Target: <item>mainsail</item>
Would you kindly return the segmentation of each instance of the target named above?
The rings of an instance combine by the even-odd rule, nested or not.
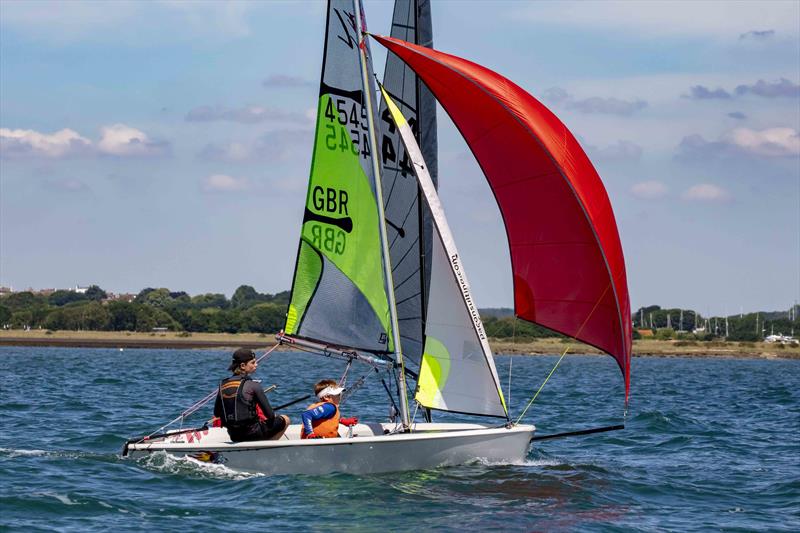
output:
[[[433,222],[430,296],[427,307],[426,335],[415,398],[424,407],[468,414],[509,417],[486,334],[475,303],[472,297],[468,280],[440,201],[421,151],[414,138],[411,125],[384,89],[383,96],[411,160]]]
[[[418,369],[422,357],[431,266],[431,224],[430,213],[425,203],[421,201],[417,183],[409,156],[385,102],[382,101],[377,119],[379,156],[396,304],[404,359]],[[434,185],[437,181],[437,156],[436,103],[431,93],[404,62],[390,52],[386,59],[383,86],[397,104],[413,130],[420,146]],[[430,4],[428,0],[396,0],[394,9],[391,33],[393,37],[428,47],[432,47],[432,29]]]
[[[376,182],[366,104],[374,96],[369,86],[364,86],[359,55],[362,44],[357,17],[361,16],[352,0],[331,0],[328,5],[325,42],[312,164],[290,303],[284,330],[288,334],[323,342],[378,353],[393,352],[392,328],[382,250],[380,210],[376,198]],[[372,67],[367,63],[367,79],[372,80]]]
[[[377,40],[409,65],[430,89],[462,134],[484,172],[502,212],[509,242],[514,283],[515,312],[517,316],[571,336],[602,349],[614,357],[623,372],[627,402],[630,382],[631,332],[630,309],[623,253],[610,201],[598,174],[572,134],[547,108],[513,82],[486,68],[461,58],[392,38],[374,36]]]

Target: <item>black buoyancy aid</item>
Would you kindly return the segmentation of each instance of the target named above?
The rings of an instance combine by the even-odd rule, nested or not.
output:
[[[235,375],[221,381],[219,388],[219,394],[221,401],[223,413],[222,420],[224,426],[230,428],[241,428],[252,425],[258,421],[255,401],[246,402],[244,396],[244,387],[247,381],[252,381],[248,376],[243,376]]]

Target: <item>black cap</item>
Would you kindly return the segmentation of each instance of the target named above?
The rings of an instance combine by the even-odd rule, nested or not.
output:
[[[232,358],[231,364],[229,368],[230,371],[234,371],[238,368],[240,364],[248,362],[256,358],[255,354],[252,350],[244,348],[239,348],[233,353]]]

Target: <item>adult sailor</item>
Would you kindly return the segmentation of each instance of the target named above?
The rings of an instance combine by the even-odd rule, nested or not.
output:
[[[256,370],[258,365],[255,354],[252,350],[241,348],[234,352],[229,369],[233,375],[221,381],[214,408],[214,415],[221,419],[222,426],[226,428],[232,441],[275,440],[281,437],[289,426],[290,421],[288,416],[275,414],[258,381],[253,380],[250,376]],[[259,417],[258,408],[263,414],[263,420]]]

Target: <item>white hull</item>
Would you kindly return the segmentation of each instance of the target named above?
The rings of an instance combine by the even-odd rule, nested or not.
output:
[[[156,452],[164,452],[177,456],[189,456],[200,460],[219,463],[238,471],[271,474],[322,474],[334,472],[361,474],[436,468],[478,460],[493,462],[508,462],[521,461],[526,457],[535,429],[533,425],[519,425],[511,428],[486,426],[475,424],[434,424],[416,424],[412,433],[384,435],[384,431],[394,429],[394,424],[359,424],[353,428],[353,436],[325,439],[299,440],[299,425],[291,426],[281,440],[232,443],[225,429],[213,428],[201,432],[185,433],[137,444],[128,444],[125,454],[131,457],[141,457]],[[341,427],[340,435],[346,435],[346,428]]]

